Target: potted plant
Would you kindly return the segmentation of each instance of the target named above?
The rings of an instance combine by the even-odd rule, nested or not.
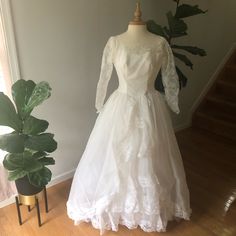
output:
[[[166,14],[168,22],[168,26],[162,26],[158,24],[153,20],[149,20],[147,23],[147,27],[149,31],[155,34],[159,35],[163,37],[167,40],[170,45],[173,52],[174,57],[182,62],[191,69],[193,70],[193,64],[191,60],[184,54],[181,52],[187,52],[188,54],[197,55],[202,57],[207,55],[206,50],[202,49],[195,46],[185,45],[177,45],[173,43],[173,40],[177,38],[183,37],[188,35],[188,26],[184,19],[201,14],[205,14],[207,11],[200,9],[198,5],[193,5],[182,3],[181,4],[181,0],[173,0],[175,3],[175,12],[169,11]],[[187,78],[182,71],[177,65],[176,69],[179,79],[180,90],[187,85]],[[164,93],[164,87],[162,81],[161,73],[159,73],[155,82],[155,89],[161,92]]]
[[[45,133],[49,123],[45,120],[38,119],[31,115],[34,108],[39,105],[51,95],[51,88],[47,82],[41,82],[36,84],[31,80],[26,81],[22,79],[14,83],[12,87],[12,95],[13,103],[10,98],[0,91],[0,126],[7,126],[13,129],[11,133],[0,135],[0,149],[1,149],[7,152],[3,161],[3,165],[8,171],[8,180],[15,182],[18,193],[27,196],[39,193],[48,183],[51,179],[52,173],[46,166],[55,164],[55,160],[51,157],[47,156],[57,149],[57,143],[54,139],[54,135],[50,133]]]

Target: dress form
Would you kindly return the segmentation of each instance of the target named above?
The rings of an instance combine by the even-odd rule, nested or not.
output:
[[[122,43],[123,43],[128,46],[129,45],[135,46],[133,45],[144,47],[151,45],[155,42],[157,36],[151,33],[147,30],[146,22],[143,21],[141,17],[142,15],[142,13],[140,7],[140,3],[137,3],[136,9],[134,15],[134,19],[129,23],[127,31],[120,35]]]

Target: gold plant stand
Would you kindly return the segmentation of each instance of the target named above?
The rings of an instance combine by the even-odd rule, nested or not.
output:
[[[37,211],[38,223],[39,227],[42,225],[41,220],[39,204],[39,200],[43,194],[44,196],[45,208],[47,214],[48,212],[48,204],[46,187],[44,187],[42,191],[36,194],[28,196],[27,195],[23,195],[19,194],[19,195],[15,197],[17,210],[18,216],[19,224],[22,225],[22,220],[20,208],[21,205],[26,205],[28,208],[29,213],[32,209],[31,206],[36,206]]]

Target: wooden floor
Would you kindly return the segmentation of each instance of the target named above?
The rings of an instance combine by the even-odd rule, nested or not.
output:
[[[145,233],[140,229],[128,230],[125,226],[120,226],[118,232],[106,231],[105,236],[111,236],[115,235],[124,236],[157,236],[157,235],[170,236],[236,236],[236,204],[235,200],[236,196],[236,145],[224,143],[221,139],[205,133],[201,131],[190,128],[176,134],[183,158],[185,168],[191,197],[191,205],[193,213],[190,221],[169,222],[167,233]],[[71,179],[53,187],[48,190],[49,210],[48,214],[42,213],[43,226],[38,229],[36,213],[35,209],[29,214],[26,207],[22,208],[24,225],[18,226],[17,215],[15,205],[8,206],[0,210],[0,236],[95,236],[99,236],[99,230],[95,229],[88,223],[83,223],[78,226],[74,226],[72,221],[67,217],[66,210],[66,202],[70,187]],[[44,212],[43,206],[41,211]]]

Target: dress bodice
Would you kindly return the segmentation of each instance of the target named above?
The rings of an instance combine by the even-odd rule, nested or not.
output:
[[[155,43],[147,47],[128,46],[120,41],[120,35],[110,37],[104,49],[103,53],[100,77],[97,87],[96,104],[97,111],[99,112],[103,105],[105,99],[108,83],[111,77],[113,66],[115,67],[119,81],[119,85],[117,90],[131,96],[138,96],[143,95],[150,91],[156,91],[154,85],[156,77],[160,69],[162,73],[162,79],[165,91],[165,98],[169,106],[174,112],[179,113],[178,100],[179,86],[179,82],[175,67],[172,51],[167,41],[162,36],[156,36]]]
[[[119,38],[115,39],[116,41],[116,45],[114,59],[114,65],[118,74],[119,84],[118,90],[133,96],[141,95],[145,93],[149,90],[154,90],[154,82],[159,68],[158,64],[160,64],[160,54],[154,53],[155,51],[148,48],[143,48],[138,50],[134,48],[129,48],[119,43]]]

